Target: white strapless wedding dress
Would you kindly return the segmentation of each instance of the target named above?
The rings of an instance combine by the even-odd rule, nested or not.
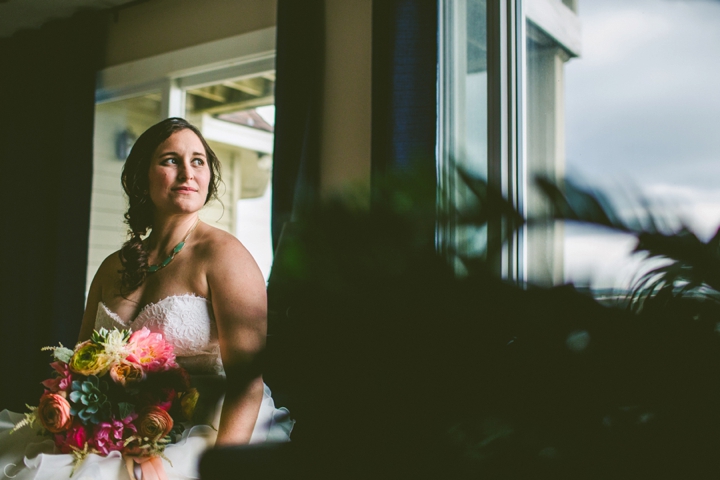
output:
[[[215,443],[222,399],[217,386],[222,384],[224,372],[220,355],[217,330],[210,303],[207,299],[190,294],[168,297],[156,303],[145,306],[131,323],[126,323],[102,303],[98,305],[95,328],[139,329],[145,327],[154,332],[160,332],[173,345],[178,363],[187,369],[206,402],[203,413],[206,423],[188,424],[179,443],[168,445],[164,453],[173,464],[163,461],[168,477],[174,480],[199,478],[197,467],[201,453]],[[26,426],[9,436],[9,431],[23,418],[23,414],[2,410],[0,414],[0,478],[11,478],[17,480],[57,480],[70,478],[73,462],[72,455],[57,453],[53,441],[38,435],[36,431]],[[261,405],[250,443],[288,441],[294,424],[286,409],[275,407],[269,388],[265,386]],[[118,451],[106,457],[90,454],[73,476],[71,480],[130,480],[124,461]]]

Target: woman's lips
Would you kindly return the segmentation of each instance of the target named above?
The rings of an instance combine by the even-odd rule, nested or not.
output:
[[[193,193],[197,192],[197,190],[190,187],[177,187],[172,190],[181,193]]]

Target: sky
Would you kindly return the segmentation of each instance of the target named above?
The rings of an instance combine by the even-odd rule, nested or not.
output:
[[[565,64],[566,152],[568,176],[586,184],[605,188],[613,199],[617,197],[620,210],[630,210],[634,198],[648,198],[661,214],[688,225],[704,238],[711,236],[720,224],[720,0],[579,0],[583,43],[581,56]],[[641,267],[637,259],[629,259],[629,252],[635,243],[630,238],[568,224],[566,228],[565,257],[566,280],[599,288],[623,287]]]

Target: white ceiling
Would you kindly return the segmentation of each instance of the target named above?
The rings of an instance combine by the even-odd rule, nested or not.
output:
[[[37,28],[48,21],[53,19],[69,17],[79,9],[101,9],[115,7],[134,0],[0,0],[0,37],[7,37],[19,30]]]

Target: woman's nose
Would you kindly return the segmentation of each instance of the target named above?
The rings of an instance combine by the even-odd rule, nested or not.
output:
[[[188,165],[183,162],[180,167],[179,170],[179,175],[182,181],[183,180],[188,180],[193,178],[193,175],[192,168]]]

